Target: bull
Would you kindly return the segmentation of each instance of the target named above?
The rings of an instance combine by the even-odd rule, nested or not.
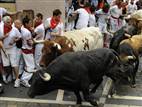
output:
[[[103,37],[98,27],[90,27],[88,28],[84,28],[80,30],[76,30],[72,31],[64,32],[64,35],[62,36],[57,37],[53,40],[39,41],[35,41],[35,43],[44,43],[42,51],[42,55],[40,63],[40,65],[45,66],[46,66],[54,59],[58,56],[66,52],[72,52],[81,51],[85,51],[103,47]]]
[[[108,46],[112,49],[117,50],[121,41],[125,39],[127,39],[131,37],[133,35],[137,34],[137,30],[136,27],[132,26],[127,26],[129,27],[123,27],[114,33],[113,32],[113,37],[110,42],[110,46]]]
[[[117,50],[118,54],[119,54],[120,58],[123,62],[127,62],[128,63],[134,64],[135,68],[133,72],[132,71],[133,75],[133,84],[135,84],[135,80],[136,72],[138,71],[139,61],[139,56],[142,52],[142,47],[141,49],[142,45],[142,35],[135,35],[131,37],[131,38],[123,40],[124,41],[121,41]],[[130,59],[132,60],[126,60],[126,56],[132,56]]]
[[[91,91],[95,91],[97,88],[101,83],[103,79],[104,74],[105,75],[111,78],[115,81],[116,81],[121,78],[127,78],[126,74],[125,76],[124,74],[123,67],[121,67],[120,61],[118,56],[116,52],[113,50],[105,48],[102,48],[98,49],[89,51],[71,52],[67,52],[57,58],[50,63],[46,68],[42,68],[36,72],[33,76],[31,86],[28,92],[29,97],[34,97],[38,95],[41,95],[46,94],[54,90],[59,89],[67,90],[72,91],[74,92],[77,98],[77,104],[81,104],[82,100],[82,99],[79,92],[81,91],[83,94],[84,99],[89,102],[96,107],[97,103],[92,97],[91,98],[92,94]],[[90,91],[89,90],[89,86],[90,84],[94,84],[94,88]]]

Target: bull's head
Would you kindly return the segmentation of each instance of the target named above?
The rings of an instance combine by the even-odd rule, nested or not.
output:
[[[48,72],[47,74],[46,68],[43,68],[34,73],[32,78],[30,90],[29,88],[28,92],[28,96],[32,98],[36,96],[37,95],[42,95],[47,93],[51,91],[52,91],[52,78],[50,74]]]
[[[134,83],[135,79],[133,74],[134,72],[134,68],[133,64],[129,63],[125,64],[127,63],[122,62],[120,58],[117,53],[114,52],[114,53],[116,56],[115,57],[111,62],[111,64],[110,64],[106,73],[106,76],[110,77],[112,79],[117,82],[121,80],[127,80],[128,83],[132,86]],[[132,56],[128,56],[126,59],[129,60],[134,58]]]
[[[42,54],[41,58],[40,63],[41,66],[45,67],[53,60],[58,56],[60,55],[60,52],[61,48],[60,44],[57,43],[53,41],[46,41],[45,40],[44,45],[42,49]]]

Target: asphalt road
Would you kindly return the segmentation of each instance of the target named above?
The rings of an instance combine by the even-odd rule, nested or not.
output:
[[[104,107],[142,107],[142,74],[140,71],[137,75],[136,80],[136,88],[132,88],[128,85],[124,83],[119,85],[117,88],[117,94],[115,95],[111,98],[107,97],[107,96],[109,89],[109,85],[111,85],[107,82],[110,82],[110,78],[109,81],[105,78],[103,82],[97,90],[95,94],[94,95],[96,100],[100,103],[100,102],[104,104]],[[22,102],[22,99],[26,104],[26,102],[37,103],[45,103],[58,104],[58,103],[62,105],[75,105],[76,98],[74,94],[74,93],[66,91],[60,90],[54,91],[48,94],[40,96],[37,96],[37,97],[33,99],[29,99],[27,95],[28,88],[23,87],[25,86],[20,86],[19,88],[15,88],[13,87],[13,83],[11,83],[7,85],[3,85],[5,86],[5,91],[4,93],[0,95],[0,101],[5,100],[3,101],[8,101],[10,100],[14,102],[14,101],[18,101],[17,100]],[[90,106],[88,102],[87,104],[86,102],[82,104],[85,105]]]

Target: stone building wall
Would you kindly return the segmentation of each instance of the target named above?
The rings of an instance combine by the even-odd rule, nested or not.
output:
[[[48,17],[52,16],[52,12],[53,10],[59,8],[62,12],[62,16],[64,21],[65,8],[64,4],[65,5],[64,1],[66,0],[16,0],[16,10],[19,11],[31,9],[35,11],[34,12],[35,14],[39,12],[41,12],[44,16],[44,20]]]

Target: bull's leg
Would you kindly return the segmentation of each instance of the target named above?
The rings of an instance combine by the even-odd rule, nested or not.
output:
[[[80,95],[79,91],[74,91],[75,94],[77,98],[77,104],[81,104],[82,103],[82,99]]]
[[[112,98],[115,93],[116,95],[116,91],[118,90],[116,90],[120,82],[120,79],[116,80],[112,79],[113,80],[112,83],[111,87],[109,91],[109,94]]]
[[[85,100],[89,102],[90,102],[90,104],[94,105],[92,106],[97,106],[98,107],[98,104],[97,103],[91,95],[93,94],[90,94],[89,89],[90,88],[87,88],[83,90],[83,95]]]
[[[91,93],[95,93],[100,84],[102,83],[103,79],[104,78],[99,78],[101,79],[97,80],[97,82],[93,88],[92,87]]]

